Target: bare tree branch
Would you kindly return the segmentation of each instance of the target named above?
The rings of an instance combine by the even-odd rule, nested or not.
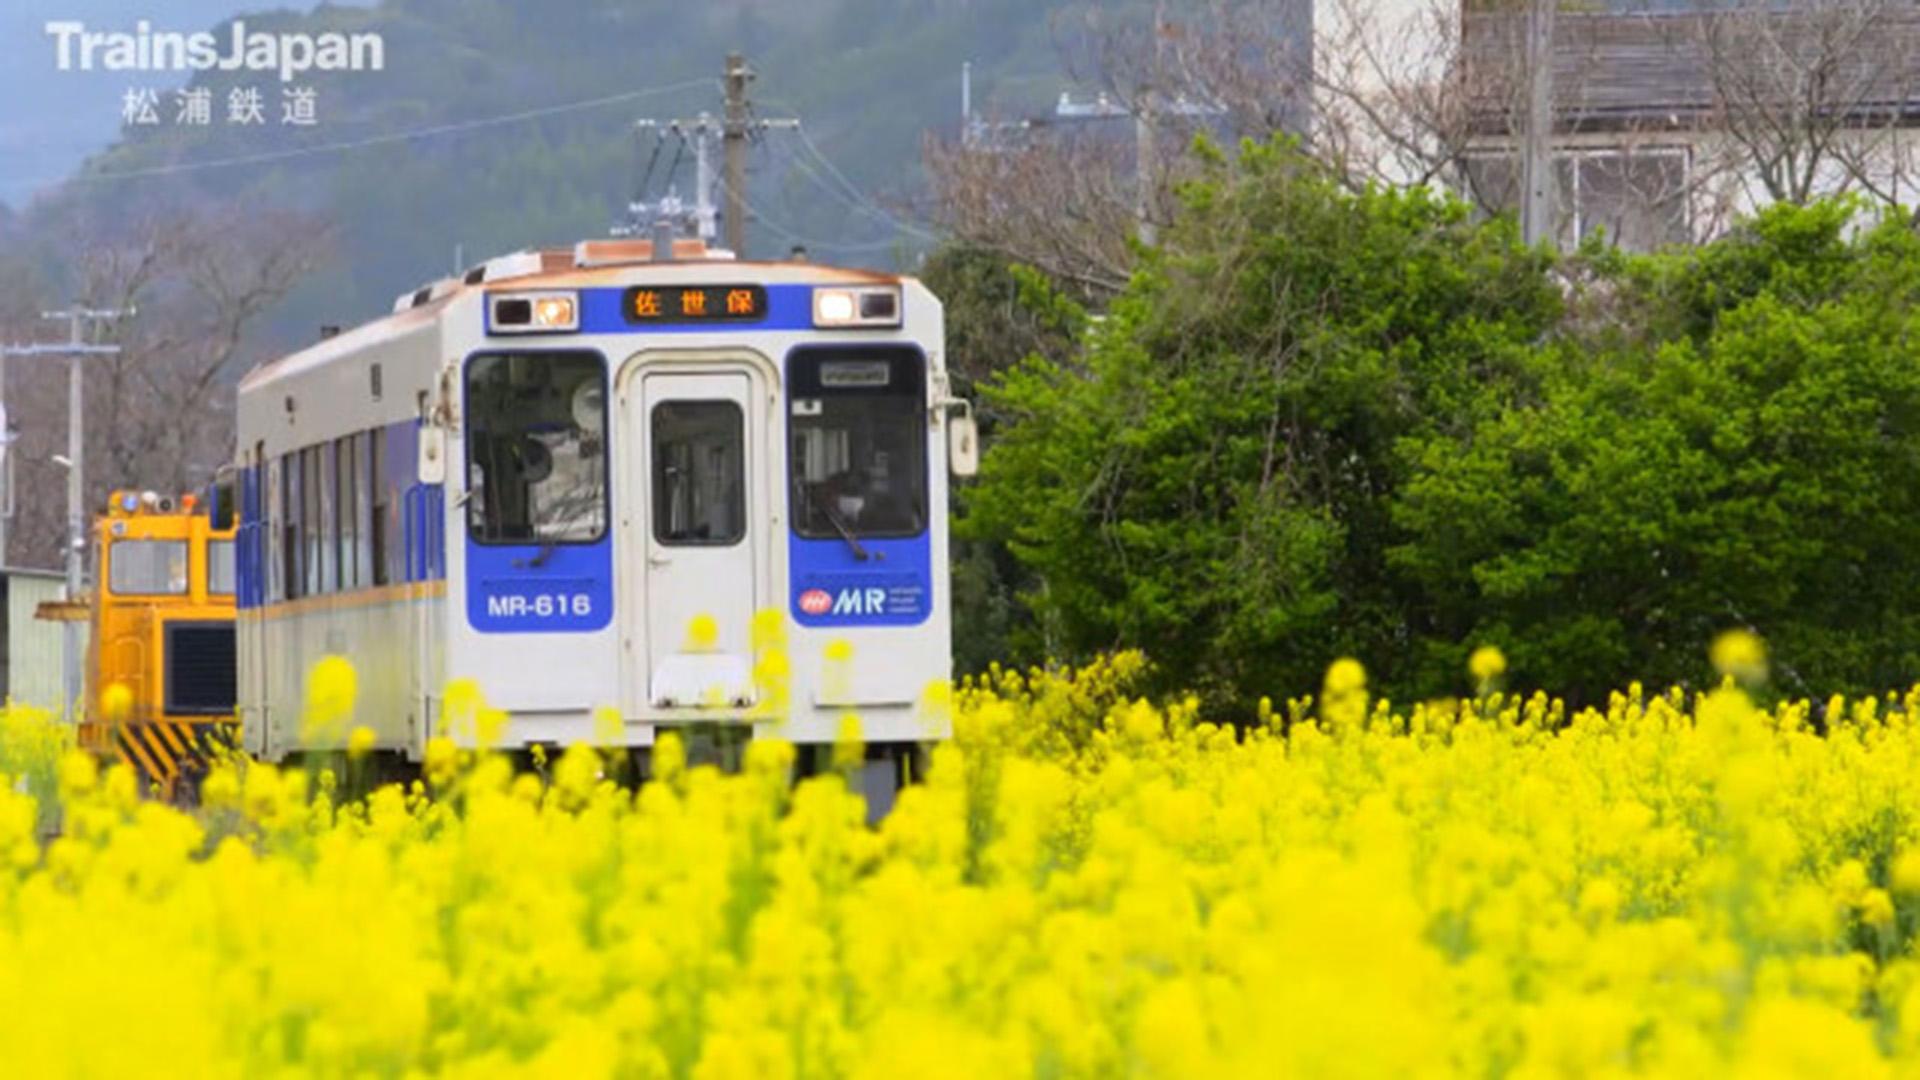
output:
[[[298,215],[265,211],[233,215],[239,226],[190,214],[148,220],[80,240],[68,276],[80,301],[96,307],[138,308],[138,316],[110,325],[100,339],[121,345],[121,353],[88,361],[86,412],[88,505],[96,505],[116,486],[178,492],[202,485],[232,454],[231,382],[253,349],[260,320],[320,261],[326,249],[326,230]],[[64,451],[66,386],[64,363],[14,364],[8,375],[9,407],[21,432],[16,451],[17,513],[9,539],[10,561],[24,565],[57,565],[64,537],[65,471],[49,463],[51,455]],[[45,326],[13,334],[18,338],[47,336]]]

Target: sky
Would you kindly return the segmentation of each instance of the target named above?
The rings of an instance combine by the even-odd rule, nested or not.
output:
[[[90,30],[131,32],[139,19],[147,19],[154,30],[190,32],[206,29],[235,14],[272,8],[310,10],[319,5],[311,0],[278,3],[269,0],[0,0],[0,201],[19,209],[35,191],[56,185],[91,153],[107,146],[119,132],[123,96],[131,89],[167,90],[185,83],[185,73],[59,71],[54,37],[44,31],[48,21],[78,21]]]

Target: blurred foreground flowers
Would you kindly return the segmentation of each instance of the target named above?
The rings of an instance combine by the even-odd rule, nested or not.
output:
[[[1124,693],[1141,660],[1125,654],[1074,674],[996,674],[952,696],[956,736],[876,830],[836,772],[791,785],[792,748],[755,742],[737,776],[689,765],[670,741],[638,794],[601,779],[608,767],[591,747],[569,748],[540,778],[436,741],[427,783],[338,802],[332,781],[255,765],[209,777],[196,815],[138,799],[131,775],[68,756],[53,774],[66,803],[61,836],[40,842],[32,793],[0,787],[0,1041],[14,1075],[537,1073],[770,1079],[803,1076],[1583,1075],[1611,1072],[1875,1076],[1920,1065],[1920,731],[1919,698],[1828,702],[1817,734],[1805,703],[1758,711],[1733,684],[1706,696],[1620,694],[1603,714],[1499,694],[1399,711],[1368,698],[1364,670],[1347,660],[1330,671],[1324,709],[1302,700],[1262,709],[1262,724],[1240,733],[1199,722],[1193,702],[1145,703]],[[1497,653],[1475,662],[1478,682],[1494,681]]]

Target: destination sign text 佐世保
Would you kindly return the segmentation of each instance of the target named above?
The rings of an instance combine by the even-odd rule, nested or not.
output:
[[[635,286],[625,291],[623,308],[627,322],[637,324],[758,321],[766,316],[766,290],[761,286]]]

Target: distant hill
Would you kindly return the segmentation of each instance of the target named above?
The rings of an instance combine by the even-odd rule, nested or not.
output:
[[[241,214],[263,206],[295,206],[336,224],[338,257],[276,312],[273,336],[303,341],[319,323],[351,323],[384,312],[395,294],[452,269],[457,247],[467,262],[515,248],[603,234],[645,170],[652,148],[629,132],[632,119],[720,111],[718,76],[728,49],[745,51],[760,75],[753,89],[760,116],[802,116],[812,145],[793,135],[769,134],[751,153],[750,201],[764,219],[749,226],[749,253],[783,253],[794,239],[806,240],[817,257],[877,266],[912,257],[917,239],[887,217],[907,217],[920,189],[920,144],[926,132],[958,130],[960,65],[974,61],[976,106],[987,113],[1046,110],[1065,84],[1054,44],[1053,0],[723,0],[697,5],[650,0],[391,0],[376,7],[334,7],[244,16],[255,30],[378,31],[385,39],[384,71],[317,74],[294,82],[314,88],[315,127],[280,126],[281,85],[276,78],[223,72],[199,72],[190,85],[212,91],[215,121],[202,129],[164,124],[129,130],[56,193],[37,202],[4,228],[16,249],[53,255],[75,230],[191,204]],[[263,91],[266,124],[239,128],[222,122],[227,93],[249,85]],[[651,188],[657,191],[675,157],[670,144],[653,163]],[[604,99],[709,78],[712,82],[625,101]],[[687,154],[670,175],[689,196],[693,162]]]

